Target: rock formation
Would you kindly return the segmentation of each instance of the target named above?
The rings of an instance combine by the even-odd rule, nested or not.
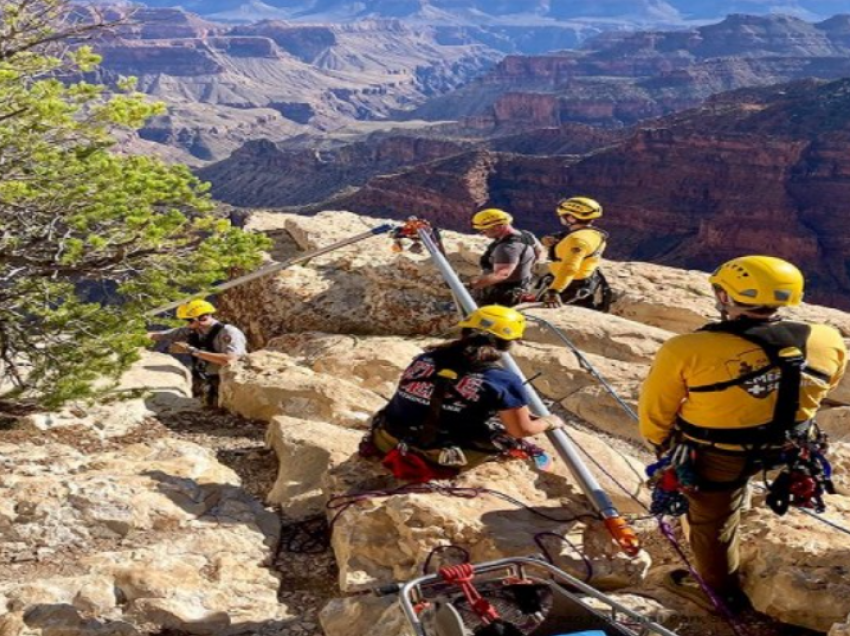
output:
[[[652,126],[636,130],[624,141],[581,157],[535,157],[476,150],[433,161],[405,172],[372,178],[358,190],[309,209],[343,209],[404,219],[412,210],[442,227],[466,230],[470,211],[491,204],[512,211],[521,226],[544,234],[558,231],[553,210],[560,197],[573,194],[590,194],[602,202],[607,212],[603,225],[614,233],[607,253],[614,258],[647,261],[674,266],[710,270],[723,260],[748,252],[766,250],[805,266],[810,299],[840,307],[850,306],[850,279],[843,265],[850,251],[840,203],[846,196],[846,142],[850,127],[847,79],[828,83],[808,82],[732,92],[709,100],[703,107],[653,122]]]
[[[387,251],[373,238],[373,245],[347,248],[315,260],[309,267],[311,284],[305,287],[305,272],[283,273],[255,287],[228,292],[222,303],[238,322],[246,324],[253,340],[276,353],[257,352],[226,374],[225,386],[253,386],[249,404],[266,404],[268,390],[289,391],[294,367],[330,388],[341,407],[332,414],[317,415],[312,405],[315,389],[298,390],[298,397],[280,401],[268,434],[282,464],[273,494],[276,501],[307,515],[329,504],[341,590],[350,592],[414,576],[433,549],[446,544],[462,545],[477,561],[528,552],[529,536],[541,531],[566,532],[591,561],[597,585],[610,589],[637,589],[668,602],[646,575],[651,563],[674,563],[652,540],[649,553],[636,562],[621,559],[594,523],[559,523],[507,505],[496,496],[485,495],[469,500],[442,493],[404,492],[388,497],[385,490],[397,486],[383,469],[354,455],[363,425],[361,416],[351,416],[349,394],[364,405],[387,398],[405,363],[432,339],[409,340],[411,334],[434,335],[447,328],[444,290],[439,289],[436,273],[420,255]],[[613,315],[600,322],[598,314],[575,307],[531,312],[554,321],[634,408],[640,383],[657,348],[667,337],[703,324],[714,311],[704,274],[637,263],[605,263],[605,268],[619,293]],[[747,591],[757,609],[790,624],[826,631],[850,610],[840,556],[843,542],[830,527],[795,512],[782,522],[759,506],[747,515],[744,560]],[[539,391],[588,427],[570,433],[594,470],[619,507],[626,512],[641,511],[631,496],[646,500],[637,449],[623,450],[637,439],[634,423],[579,365],[573,353],[551,333],[535,326],[514,356]],[[471,472],[458,480],[459,486],[494,488],[556,518],[579,514],[586,504],[558,459],[552,472],[542,473],[520,462],[496,463]],[[312,218],[289,215],[256,215],[250,223],[278,237],[278,258],[328,243],[379,221],[338,213],[325,213]],[[405,272],[406,300],[423,311],[419,330],[390,312],[375,311],[368,322],[352,322],[350,307],[332,295],[339,271],[347,272],[366,306],[383,307],[378,297],[393,297],[399,271]],[[342,626],[382,624],[392,635],[406,632],[390,602],[341,600],[326,606],[321,619],[329,635],[344,634]],[[468,271],[483,240],[444,233],[449,256],[461,272]],[[842,312],[806,305],[793,312],[797,317],[828,322],[850,337],[850,319]],[[850,487],[842,476],[836,480],[840,495],[830,497],[829,518],[842,524],[848,517]],[[585,563],[567,549],[554,558],[563,567],[581,577]],[[839,475],[850,457],[850,445],[835,442],[834,461]],[[826,408],[823,417],[839,422],[847,408]],[[375,496],[348,504],[345,495],[377,490]],[[655,610],[672,626],[678,625],[675,612]],[[250,308],[259,302],[265,306],[261,322]],[[836,400],[848,394],[849,380],[834,393]],[[649,537],[653,528],[639,526],[640,535]],[[249,373],[268,379],[258,383],[246,378]],[[298,298],[298,306],[273,301]],[[804,580],[807,587],[790,592]],[[540,444],[554,455],[546,441]]]
[[[338,572],[339,597],[326,605],[319,616],[326,636],[409,635],[395,600],[354,594],[382,583],[413,578],[448,545],[463,547],[476,561],[546,551],[559,567],[615,594],[617,599],[687,636],[705,633],[708,617],[659,590],[658,578],[678,561],[658,537],[653,520],[634,522],[646,548],[635,560],[623,556],[594,517],[576,481],[547,440],[533,440],[555,460],[547,470],[521,458],[484,464],[434,493],[402,488],[376,460],[360,458],[356,450],[370,416],[385,403],[410,359],[448,333],[457,318],[435,269],[422,254],[391,252],[387,238],[374,238],[225,293],[218,304],[228,320],[245,327],[256,350],[223,372],[222,407],[269,423],[265,439],[278,458],[277,478],[266,497],[288,521],[327,514]],[[282,633],[301,608],[278,603],[279,579],[267,567],[280,533],[280,519],[241,489],[239,478],[207,449],[174,437],[132,401],[101,406],[72,405],[63,413],[26,420],[22,428],[0,435],[0,631],[3,636],[97,635]],[[704,274],[639,263],[604,263],[618,294],[613,316],[570,307],[528,312],[557,324],[632,406],[655,350],[669,337],[701,323],[713,312]],[[781,520],[767,511],[756,491],[754,507],[746,513],[742,563],[746,590],[756,609],[785,623],[842,636],[850,602],[846,573],[850,542],[823,522],[793,510]],[[514,355],[535,386],[570,421],[569,436],[616,506],[631,517],[643,517],[648,495],[642,470],[650,455],[636,443],[635,424],[580,366],[573,352],[555,334],[535,325]],[[281,259],[359,232],[380,221],[339,212],[310,216],[256,214],[248,225],[275,238],[274,257]],[[159,354],[150,354],[123,378],[122,391],[159,386],[137,399],[157,417],[171,410],[194,409],[184,372]],[[838,494],[828,498],[827,519],[842,526],[850,520],[850,443],[837,438],[832,448]],[[449,259],[463,272],[471,272],[483,239],[444,233]],[[850,316],[806,304],[795,315],[831,323],[850,337]],[[821,415],[838,431],[849,408],[829,408]],[[847,400],[848,380],[832,396]],[[566,543],[544,533],[563,534]]]
[[[236,27],[210,23],[177,9],[150,9],[135,14],[133,25],[102,38],[94,44],[104,59],[95,78],[108,84],[123,76],[137,76],[140,90],[169,104],[169,114],[152,120],[141,132],[141,139],[181,149],[191,164],[221,159],[248,140],[259,138],[283,139],[308,131],[335,129],[353,121],[386,117],[391,111],[421,102],[429,95],[445,92],[487,68],[498,56],[495,50],[472,44],[443,46],[432,32],[420,32],[396,22],[362,21],[354,25],[304,26],[274,20]]]

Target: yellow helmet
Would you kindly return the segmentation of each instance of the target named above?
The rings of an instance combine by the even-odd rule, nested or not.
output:
[[[215,307],[207,301],[202,299],[196,299],[179,306],[176,311],[176,315],[178,319],[188,319],[197,318],[203,315],[215,313],[216,311]]]
[[[573,198],[564,199],[559,202],[556,209],[556,213],[560,216],[564,216],[569,215],[581,220],[588,221],[602,217],[603,211],[602,207],[596,200],[585,197],[571,197]]]
[[[460,328],[471,328],[489,333],[503,340],[516,340],[522,338],[526,325],[526,319],[521,313],[511,308],[498,305],[489,305],[477,309],[459,323]]]
[[[514,218],[508,213],[502,210],[494,208],[489,208],[481,211],[474,214],[471,220],[472,226],[475,230],[484,230],[503,225],[511,224]]]
[[[724,290],[734,302],[746,305],[771,307],[796,306],[802,302],[804,287],[803,275],[797,267],[785,260],[768,256],[753,255],[733,259],[721,265],[710,277],[711,284]]]

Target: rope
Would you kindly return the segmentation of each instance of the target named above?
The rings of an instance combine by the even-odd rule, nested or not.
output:
[[[485,494],[498,498],[540,517],[556,523],[565,524],[588,518],[597,520],[601,517],[596,513],[584,513],[564,518],[558,517],[536,509],[521,501],[505,493],[485,487],[462,487],[432,482],[418,484],[406,484],[392,489],[379,489],[332,497],[326,505],[328,510],[336,511],[329,525],[332,532],[337,521],[343,513],[355,504],[372,499],[409,494],[439,494],[467,499],[473,499]]]
[[[565,536],[553,532],[541,532],[534,535],[534,541],[540,549],[545,559],[552,565],[556,565],[554,560],[543,542],[544,537],[554,537],[566,544],[581,558],[585,567],[586,571],[584,582],[589,584],[593,577],[594,571],[592,563],[588,557],[573,543]]]
[[[664,537],[668,539],[669,542],[683,562],[686,566],[690,574],[698,584],[725,621],[729,624],[736,636],[748,636],[748,634],[730,611],[724,602],[720,598],[698,573],[685,553],[676,537],[672,528],[660,515],[657,518],[659,529]]]
[[[449,544],[451,545],[438,546],[432,549],[429,553],[423,565],[422,569],[423,575],[427,575],[431,572],[430,567],[433,559],[437,554],[451,550],[455,550],[461,553],[463,560],[461,563],[469,563],[471,560],[471,556],[468,550],[460,546]]]

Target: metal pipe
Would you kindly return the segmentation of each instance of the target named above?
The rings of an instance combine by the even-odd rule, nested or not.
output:
[[[368,231],[342,240],[322,248],[316,249],[294,257],[282,262],[269,265],[249,274],[227,281],[210,289],[205,295],[211,295],[243,284],[264,276],[272,274],[297,264],[361,241],[393,230],[396,226],[392,224],[384,224]],[[166,304],[146,312],[145,316],[154,316],[173,309],[198,296],[196,294],[186,298]]]
[[[610,498],[584,464],[578,452],[569,438],[563,431],[557,429],[546,434],[582,489],[602,518],[612,536],[627,554],[634,555],[639,552],[640,546],[636,535],[619,513]],[[474,300],[460,280],[448,261],[436,246],[427,229],[418,229],[420,239],[462,308],[467,314],[476,310],[477,306]],[[510,355],[506,353],[503,357],[504,365],[523,380],[532,412],[541,417],[549,416],[550,412],[533,387],[527,381],[519,367]]]

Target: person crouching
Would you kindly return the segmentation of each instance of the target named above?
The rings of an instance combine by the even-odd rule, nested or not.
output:
[[[460,338],[428,350],[414,359],[404,372],[396,392],[386,407],[375,415],[371,435],[372,446],[383,456],[383,463],[398,478],[418,482],[449,478],[504,453],[511,441],[538,434],[564,424],[556,415],[533,420],[528,407],[528,399],[521,378],[498,364],[504,354],[525,332],[525,317],[515,310],[497,305],[490,305],[478,309],[459,323],[462,333]]]

